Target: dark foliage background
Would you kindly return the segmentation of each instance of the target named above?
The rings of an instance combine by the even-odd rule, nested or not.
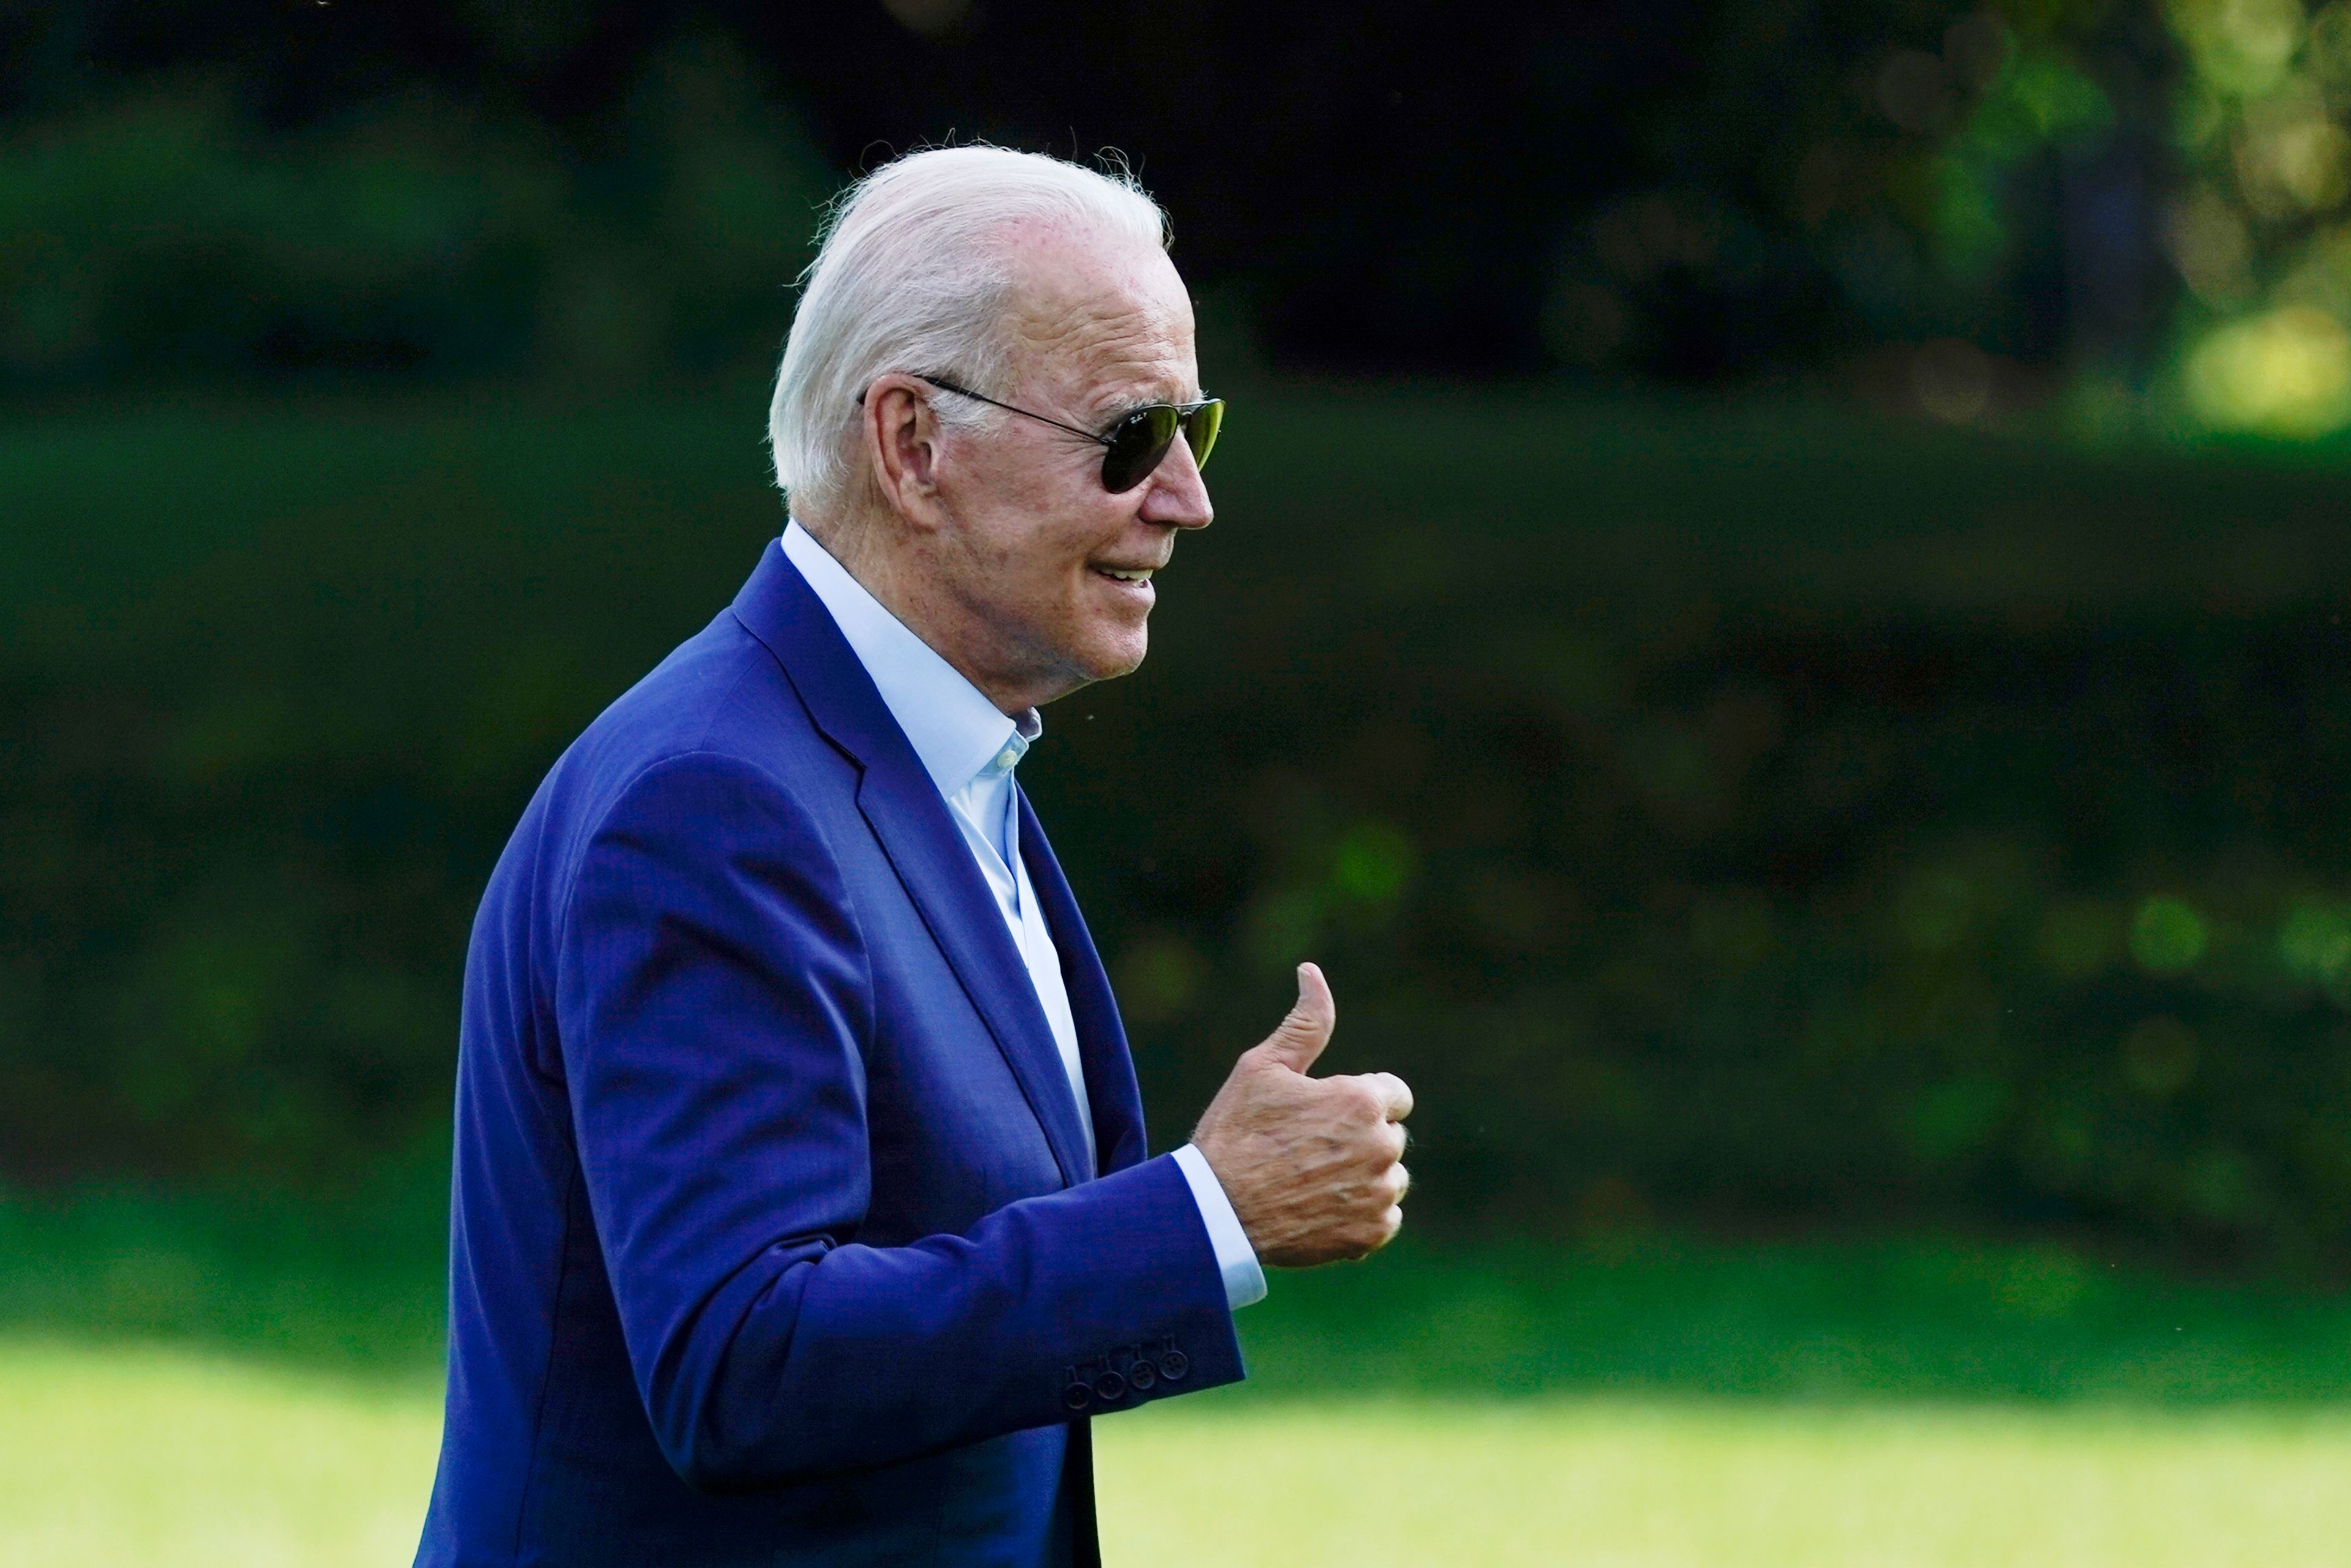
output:
[[[2341,619],[2343,476],[2270,459],[2103,458],[2053,446],[1856,425],[1842,415],[1333,392],[1253,402],[1219,468],[1220,525],[1179,552],[1144,673],[1058,704],[1029,778],[1114,969],[1164,1142],[1176,1142],[1230,1061],[1280,1011],[1292,959],[1318,955],[1343,1000],[1333,1068],[1395,1067],[1419,1088],[1423,1210],[1432,1221],[1567,1231],[1679,1218],[1732,1224],[1916,1220],[2051,1227],[2314,1268],[2345,1258],[2351,1176],[2351,692]],[[462,939],[482,877],[537,778],[576,727],[727,596],[774,524],[751,385],[734,394],[547,413],[499,404],[56,418],[0,448],[24,536],[8,581],[0,759],[0,1146],[19,1176],[248,1171],[329,1186],[434,1135],[445,1113]]]
[[[1663,0],[1651,4],[1429,6],[1403,4],[909,0],[861,4],[555,0],[528,6],[256,0],[198,6],[58,0],[0,11],[0,381],[41,387],[125,372],[538,372],[608,380],[770,357],[782,328],[777,285],[802,262],[815,209],[845,173],[945,136],[986,137],[1077,156],[1123,147],[1177,217],[1179,258],[1220,325],[1293,371],[1525,374],[1555,369],[1702,383],[1840,367],[1857,374],[1928,341],[1965,345],[1920,371],[1929,404],[2028,395],[2082,366],[2139,380],[2165,343],[2176,283],[2159,246],[2177,47],[2155,6],[2090,0]],[[1913,398],[1906,361],[1891,369],[1892,396]]]
[[[1174,213],[1210,385],[1235,397],[1213,533],[1185,547],[1142,674],[1060,705],[1029,778],[1113,965],[1164,1142],[1280,1011],[1292,959],[1323,958],[1343,1001],[1334,1067],[1395,1066],[1420,1089],[1417,1210],[1441,1225],[1608,1234],[1630,1226],[1922,1222],[2049,1230],[2299,1269],[2351,1266],[2351,742],[2341,455],[2175,442],[2195,423],[2304,438],[2351,423],[2351,0],[2231,8],[2196,0],[1685,0],[1532,6],[936,0],[836,5],[62,1],[0,6],[0,1182],[231,1178],[322,1189],[429,1166],[445,1122],[464,935],[483,878],[541,771],[599,707],[723,603],[779,519],[758,451],[762,392],[823,201],[893,151],[956,135],[1080,154],[1122,146]]]

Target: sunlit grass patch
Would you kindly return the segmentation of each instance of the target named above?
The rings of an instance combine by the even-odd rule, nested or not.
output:
[[[1213,1563],[1232,1565],[1528,1564],[1670,1568],[2294,1568],[2351,1562],[2351,1415],[1943,1406],[1849,1407],[1571,1401],[1500,1406],[1411,1401],[1247,1407],[1163,1406],[1096,1427],[1102,1531],[1108,1568]]]
[[[2338,1564],[2351,1530],[2351,1410],[1883,1404],[1858,1406],[1570,1397],[1490,1404],[1430,1397],[1249,1401],[1214,1394],[1097,1425],[1102,1536],[1111,1568],[1170,1565],[1591,1564],[1614,1568],[2220,1568]],[[0,1563],[14,1568],[397,1567],[411,1559],[429,1487],[439,1419],[437,1391],[426,1380],[349,1378],[157,1348],[0,1343]]]
[[[439,1438],[438,1390],[421,1382],[357,1383],[138,1345],[97,1347],[16,1343],[0,1349],[0,1564],[19,1568],[350,1568],[406,1564],[413,1557]]]

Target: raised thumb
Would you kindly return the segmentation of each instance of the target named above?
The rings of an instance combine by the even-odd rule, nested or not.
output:
[[[1335,1025],[1335,1006],[1328,983],[1317,966],[1302,962],[1297,969],[1298,997],[1292,1008],[1260,1048],[1268,1057],[1301,1074],[1311,1067],[1326,1047]]]

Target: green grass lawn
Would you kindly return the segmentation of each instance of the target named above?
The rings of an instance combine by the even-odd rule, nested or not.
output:
[[[136,1343],[74,1346],[13,1340],[0,1352],[0,1562],[16,1568],[350,1568],[406,1563],[413,1555],[434,1460],[440,1414],[437,1394],[423,1381],[360,1382]]]
[[[2351,1564],[2351,1303],[2338,1291],[2246,1281],[2192,1281],[2059,1247],[1896,1237],[1749,1245],[1659,1236],[1466,1248],[1409,1240],[1364,1266],[1277,1276],[1270,1299],[1242,1315],[1251,1381],[1100,1425],[1102,1531],[1113,1565],[1460,1563],[1828,1568],[2144,1568]],[[0,1200],[0,1568],[403,1564],[413,1551],[434,1463],[438,1422],[439,1201],[430,1184],[396,1182],[379,1198],[340,1206],[152,1195]]]
[[[2351,1561],[2351,1415],[2151,1414],[2125,1408],[2059,1410],[1958,1406],[1867,1408],[1574,1399],[1502,1406],[1405,1400],[1222,1411],[1171,1406],[1103,1426],[1102,1472],[1102,1530],[1110,1564],[1533,1564],[1630,1568],[2106,1568],[2320,1565]]]
[[[2068,1568],[2290,1568],[2351,1562],[2351,1413],[2259,1407],[2164,1412],[2127,1406],[1858,1406],[1561,1396],[1496,1404],[1427,1397],[1249,1402],[1208,1395],[1100,1426],[1102,1535],[1113,1568],[1183,1564],[1590,1564],[1625,1568],[2064,1566]],[[439,1416],[434,1389],[417,1379],[350,1379],[183,1350],[12,1340],[0,1353],[0,1561],[16,1568],[266,1568],[406,1563],[429,1483]]]
[[[1441,1399],[1593,1396],[1772,1401],[2118,1402],[2179,1406],[2351,1399],[2351,1293],[2258,1280],[2192,1280],[2046,1241],[2015,1244],[1916,1234],[1741,1244],[1665,1233],[1599,1237],[1583,1243],[1433,1243],[1411,1235],[1367,1264],[1277,1275],[1270,1299],[1240,1317],[1252,1376],[1232,1397],[1245,1402],[1403,1395]],[[264,1364],[364,1378],[424,1380],[438,1375],[444,1301],[444,1154],[433,1152],[371,1189],[334,1203],[256,1196],[116,1192],[42,1199],[0,1192],[0,1339],[172,1344]]]

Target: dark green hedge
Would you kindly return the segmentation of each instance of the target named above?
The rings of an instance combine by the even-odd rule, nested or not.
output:
[[[786,318],[781,285],[809,256],[819,208],[840,183],[789,112],[775,106],[754,64],[717,35],[689,33],[654,55],[600,125],[571,131],[417,89],[377,98],[295,131],[269,122],[250,88],[225,75],[152,74],[61,115],[14,116],[0,125],[0,388],[89,387],[143,377],[542,374],[558,383],[629,384],[651,375],[768,360]]]
[[[2351,650],[2341,626],[2351,474],[2252,454],[2089,453],[1771,412],[1625,409],[1499,395],[1298,393],[1242,402],[1216,474],[1221,522],[1177,551],[1144,673],[1059,704],[1025,773],[1113,964],[1163,1142],[1178,1139],[1231,1058],[1279,1015],[1292,958],[1322,958],[1343,1008],[1332,1069],[1395,1068],[1420,1091],[1418,1198],[1435,1218],[1604,1228],[1656,1216],[1722,1221],[1956,1219],[2135,1235],[2317,1264],[2351,1252]],[[445,1114],[462,942],[481,877],[546,763],[598,706],[722,604],[778,517],[760,469],[758,389],[700,402],[548,413],[496,403],[21,419],[0,443],[11,544],[0,706],[0,1152],[18,1176],[238,1169],[327,1180],[430,1135]]]

